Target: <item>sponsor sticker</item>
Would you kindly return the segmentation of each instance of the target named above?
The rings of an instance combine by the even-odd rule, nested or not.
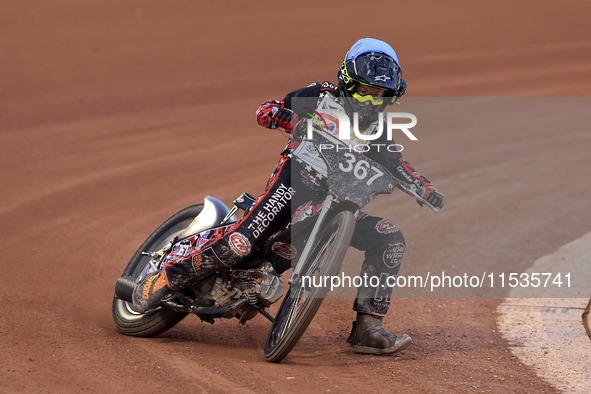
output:
[[[291,259],[295,257],[297,254],[297,252],[294,246],[288,243],[279,242],[275,242],[272,247],[272,251],[276,254],[283,258],[287,259]]]
[[[229,244],[233,252],[239,255],[245,256],[249,254],[251,247],[250,243],[246,237],[246,236],[240,233],[233,233],[230,237]]]
[[[146,300],[149,298],[150,293],[150,289],[157,278],[157,275],[154,275],[147,279],[142,289],[142,298]]]
[[[155,292],[166,286],[166,278],[164,274],[160,274],[162,275],[159,275],[158,279],[154,285],[153,290],[153,292]]]
[[[393,223],[386,219],[382,219],[376,224],[375,228],[378,232],[383,234],[392,233],[399,231]]]
[[[201,250],[203,246],[209,243],[210,241],[209,239],[205,238],[200,238],[196,241],[195,246],[195,250]]]
[[[395,244],[390,246],[384,251],[383,256],[383,261],[386,266],[390,268],[394,268],[400,264],[403,257],[405,248],[402,244]]]
[[[201,265],[202,261],[202,257],[201,254],[197,254],[192,256],[192,263],[195,269],[199,269]]]
[[[252,231],[251,234],[254,239],[257,239],[266,228],[270,225],[277,215],[283,214],[289,207],[288,205],[296,191],[290,186],[289,187],[281,183],[272,194],[265,197],[265,200],[260,200],[259,209],[251,211],[254,213],[250,216],[251,223],[248,225],[248,229]],[[248,247],[250,251],[250,243]]]

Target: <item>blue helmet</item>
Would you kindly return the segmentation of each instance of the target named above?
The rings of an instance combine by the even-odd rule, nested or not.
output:
[[[386,99],[384,105],[380,105],[381,111],[387,105],[395,101],[396,98],[395,91],[401,87],[401,70],[396,52],[390,45],[380,40],[369,38],[363,38],[356,42],[347,53],[338,74],[340,88],[344,97],[351,97],[359,84],[378,87],[386,90],[384,96]]]

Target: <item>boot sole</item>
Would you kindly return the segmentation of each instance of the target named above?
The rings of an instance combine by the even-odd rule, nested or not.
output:
[[[394,346],[387,348],[379,348],[364,346],[356,345],[352,345],[351,348],[354,353],[363,354],[383,355],[388,354],[396,353],[406,349],[411,345],[412,341],[411,337],[407,335],[403,335],[398,338],[396,342]],[[398,340],[400,338],[400,343]]]

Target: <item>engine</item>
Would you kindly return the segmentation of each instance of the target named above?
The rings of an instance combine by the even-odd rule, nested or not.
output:
[[[237,317],[243,324],[257,315],[260,311],[274,303],[282,297],[283,293],[283,283],[276,273],[271,264],[267,263],[256,269],[240,270],[242,269],[233,270],[228,278],[224,279],[217,277],[211,288],[210,295],[216,306],[222,307],[230,304],[241,298],[245,298],[249,301],[236,308],[231,310],[223,317],[228,318]]]

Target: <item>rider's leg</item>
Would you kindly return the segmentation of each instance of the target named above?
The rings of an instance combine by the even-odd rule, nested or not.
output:
[[[392,287],[388,285],[387,278],[396,276],[400,267],[405,248],[404,238],[400,231],[388,220],[377,217],[361,214],[358,220],[351,245],[360,250],[365,251],[365,259],[362,266],[361,277],[375,277],[380,278],[378,287],[359,287],[353,309],[358,313],[348,340],[354,352],[359,353],[382,354],[394,353],[402,350],[409,346],[412,340],[407,334],[396,335],[388,333],[382,325],[382,321],[388,310],[392,291]]]
[[[258,198],[253,206],[240,221],[219,231],[210,243],[195,253],[190,254],[182,261],[165,263],[158,279],[163,278],[166,282],[165,288],[152,286],[148,282],[152,276],[148,276],[135,288],[133,300],[134,306],[141,312],[151,309],[157,306],[164,295],[171,291],[175,291],[184,287],[191,282],[209,275],[222,269],[227,269],[235,266],[248,257],[250,253],[260,247],[274,232],[283,227],[289,222],[291,213],[291,200],[296,192],[291,186],[291,160],[286,156],[282,156],[267,185],[265,192]]]

